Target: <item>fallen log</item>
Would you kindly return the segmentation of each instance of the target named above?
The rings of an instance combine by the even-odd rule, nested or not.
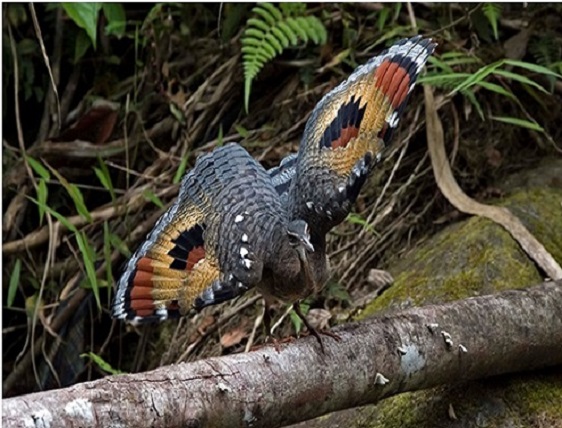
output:
[[[531,288],[472,298],[446,304],[420,307],[334,328],[341,340],[324,337],[325,355],[311,336],[281,347],[281,353],[269,346],[253,352],[164,367],[149,372],[108,377],[62,389],[31,394],[3,400],[2,422],[5,427],[97,427],[124,426],[181,427],[281,426],[316,417],[334,411],[372,403],[399,393],[508,373],[562,364],[562,281],[553,281]]]

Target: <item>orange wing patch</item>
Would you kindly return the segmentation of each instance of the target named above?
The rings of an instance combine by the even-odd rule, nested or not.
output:
[[[336,116],[325,130],[320,142],[320,146],[333,149],[340,148],[345,148],[352,139],[357,137],[365,112],[365,106],[360,107],[361,102],[361,98],[356,99],[353,95],[349,100],[338,109]]]
[[[402,67],[400,63],[389,60],[385,60],[375,71],[375,85],[387,98],[394,109],[397,109],[406,98],[410,84],[410,76],[408,70]]]
[[[188,311],[198,294],[218,278],[219,272],[212,260],[206,260],[203,235],[204,229],[203,225],[195,225],[188,230],[180,231],[172,224],[167,224],[160,232],[152,244],[144,251],[144,255],[138,257],[128,277],[122,310],[127,314],[127,318],[150,322],[156,318],[169,317],[177,316]]]

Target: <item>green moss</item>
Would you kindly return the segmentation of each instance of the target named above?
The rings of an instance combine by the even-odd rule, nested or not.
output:
[[[381,427],[425,428],[461,426],[478,426],[491,427],[516,426],[521,428],[542,427],[562,427],[562,375],[554,370],[540,374],[524,374],[508,377],[504,376],[450,387],[446,386],[429,390],[401,394],[383,401],[377,405],[363,408],[357,421],[362,421],[358,426]]]
[[[562,426],[562,376],[559,372],[556,376],[530,376],[510,382],[506,392],[506,397],[521,416],[526,418],[529,423],[542,422],[544,426],[550,426],[554,427],[556,422],[558,426]]]
[[[512,211],[539,240],[557,261],[562,265],[562,190],[555,188],[532,188],[525,192],[520,192],[509,198],[504,205],[511,209]]]
[[[476,295],[523,287],[542,281],[542,274],[510,235],[500,226],[484,218],[472,217],[462,222],[450,226],[415,248],[390,269],[395,278],[395,283],[360,314],[359,318],[387,311],[413,306],[457,300]],[[429,390],[403,394],[384,400],[376,406],[366,406],[357,415],[355,426],[421,428],[432,427],[469,426],[498,427],[502,426],[533,427],[562,427],[562,375],[559,371],[540,374],[531,373],[499,377],[456,386],[445,386]],[[509,208],[557,260],[562,264],[562,190],[558,188],[535,187],[521,190],[497,203]],[[456,419],[452,418],[451,409]]]
[[[406,307],[450,301],[510,289],[519,288],[541,282],[542,274],[524,252],[519,245],[504,228],[482,217],[472,217],[466,221],[450,226],[415,249],[401,260],[391,271],[395,278],[395,283],[378,298],[369,304],[358,318],[362,318],[388,310],[402,309]],[[562,190],[549,188],[536,188],[520,191],[500,203],[510,208],[555,258],[562,263]]]

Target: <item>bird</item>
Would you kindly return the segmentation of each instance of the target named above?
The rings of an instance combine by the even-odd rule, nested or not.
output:
[[[349,214],[370,172],[381,160],[395,130],[419,75],[437,46],[431,39],[418,36],[400,40],[356,69],[349,77],[322,98],[307,121],[298,151],[284,158],[278,166],[267,170],[239,144],[229,143],[199,157],[194,166],[182,179],[177,199],[158,221],[145,240],[128,261],[118,282],[112,307],[112,316],[136,325],[173,318],[236,298],[256,287],[265,299],[264,326],[269,337],[271,317],[269,308],[274,301],[288,302],[323,347],[319,333],[310,325],[300,310],[300,301],[320,292],[329,275],[326,248],[326,235]]]

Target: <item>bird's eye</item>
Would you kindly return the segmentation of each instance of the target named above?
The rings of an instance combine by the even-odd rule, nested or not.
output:
[[[288,233],[288,235],[289,243],[293,246],[295,246],[299,244],[299,240],[297,236],[291,233]]]

